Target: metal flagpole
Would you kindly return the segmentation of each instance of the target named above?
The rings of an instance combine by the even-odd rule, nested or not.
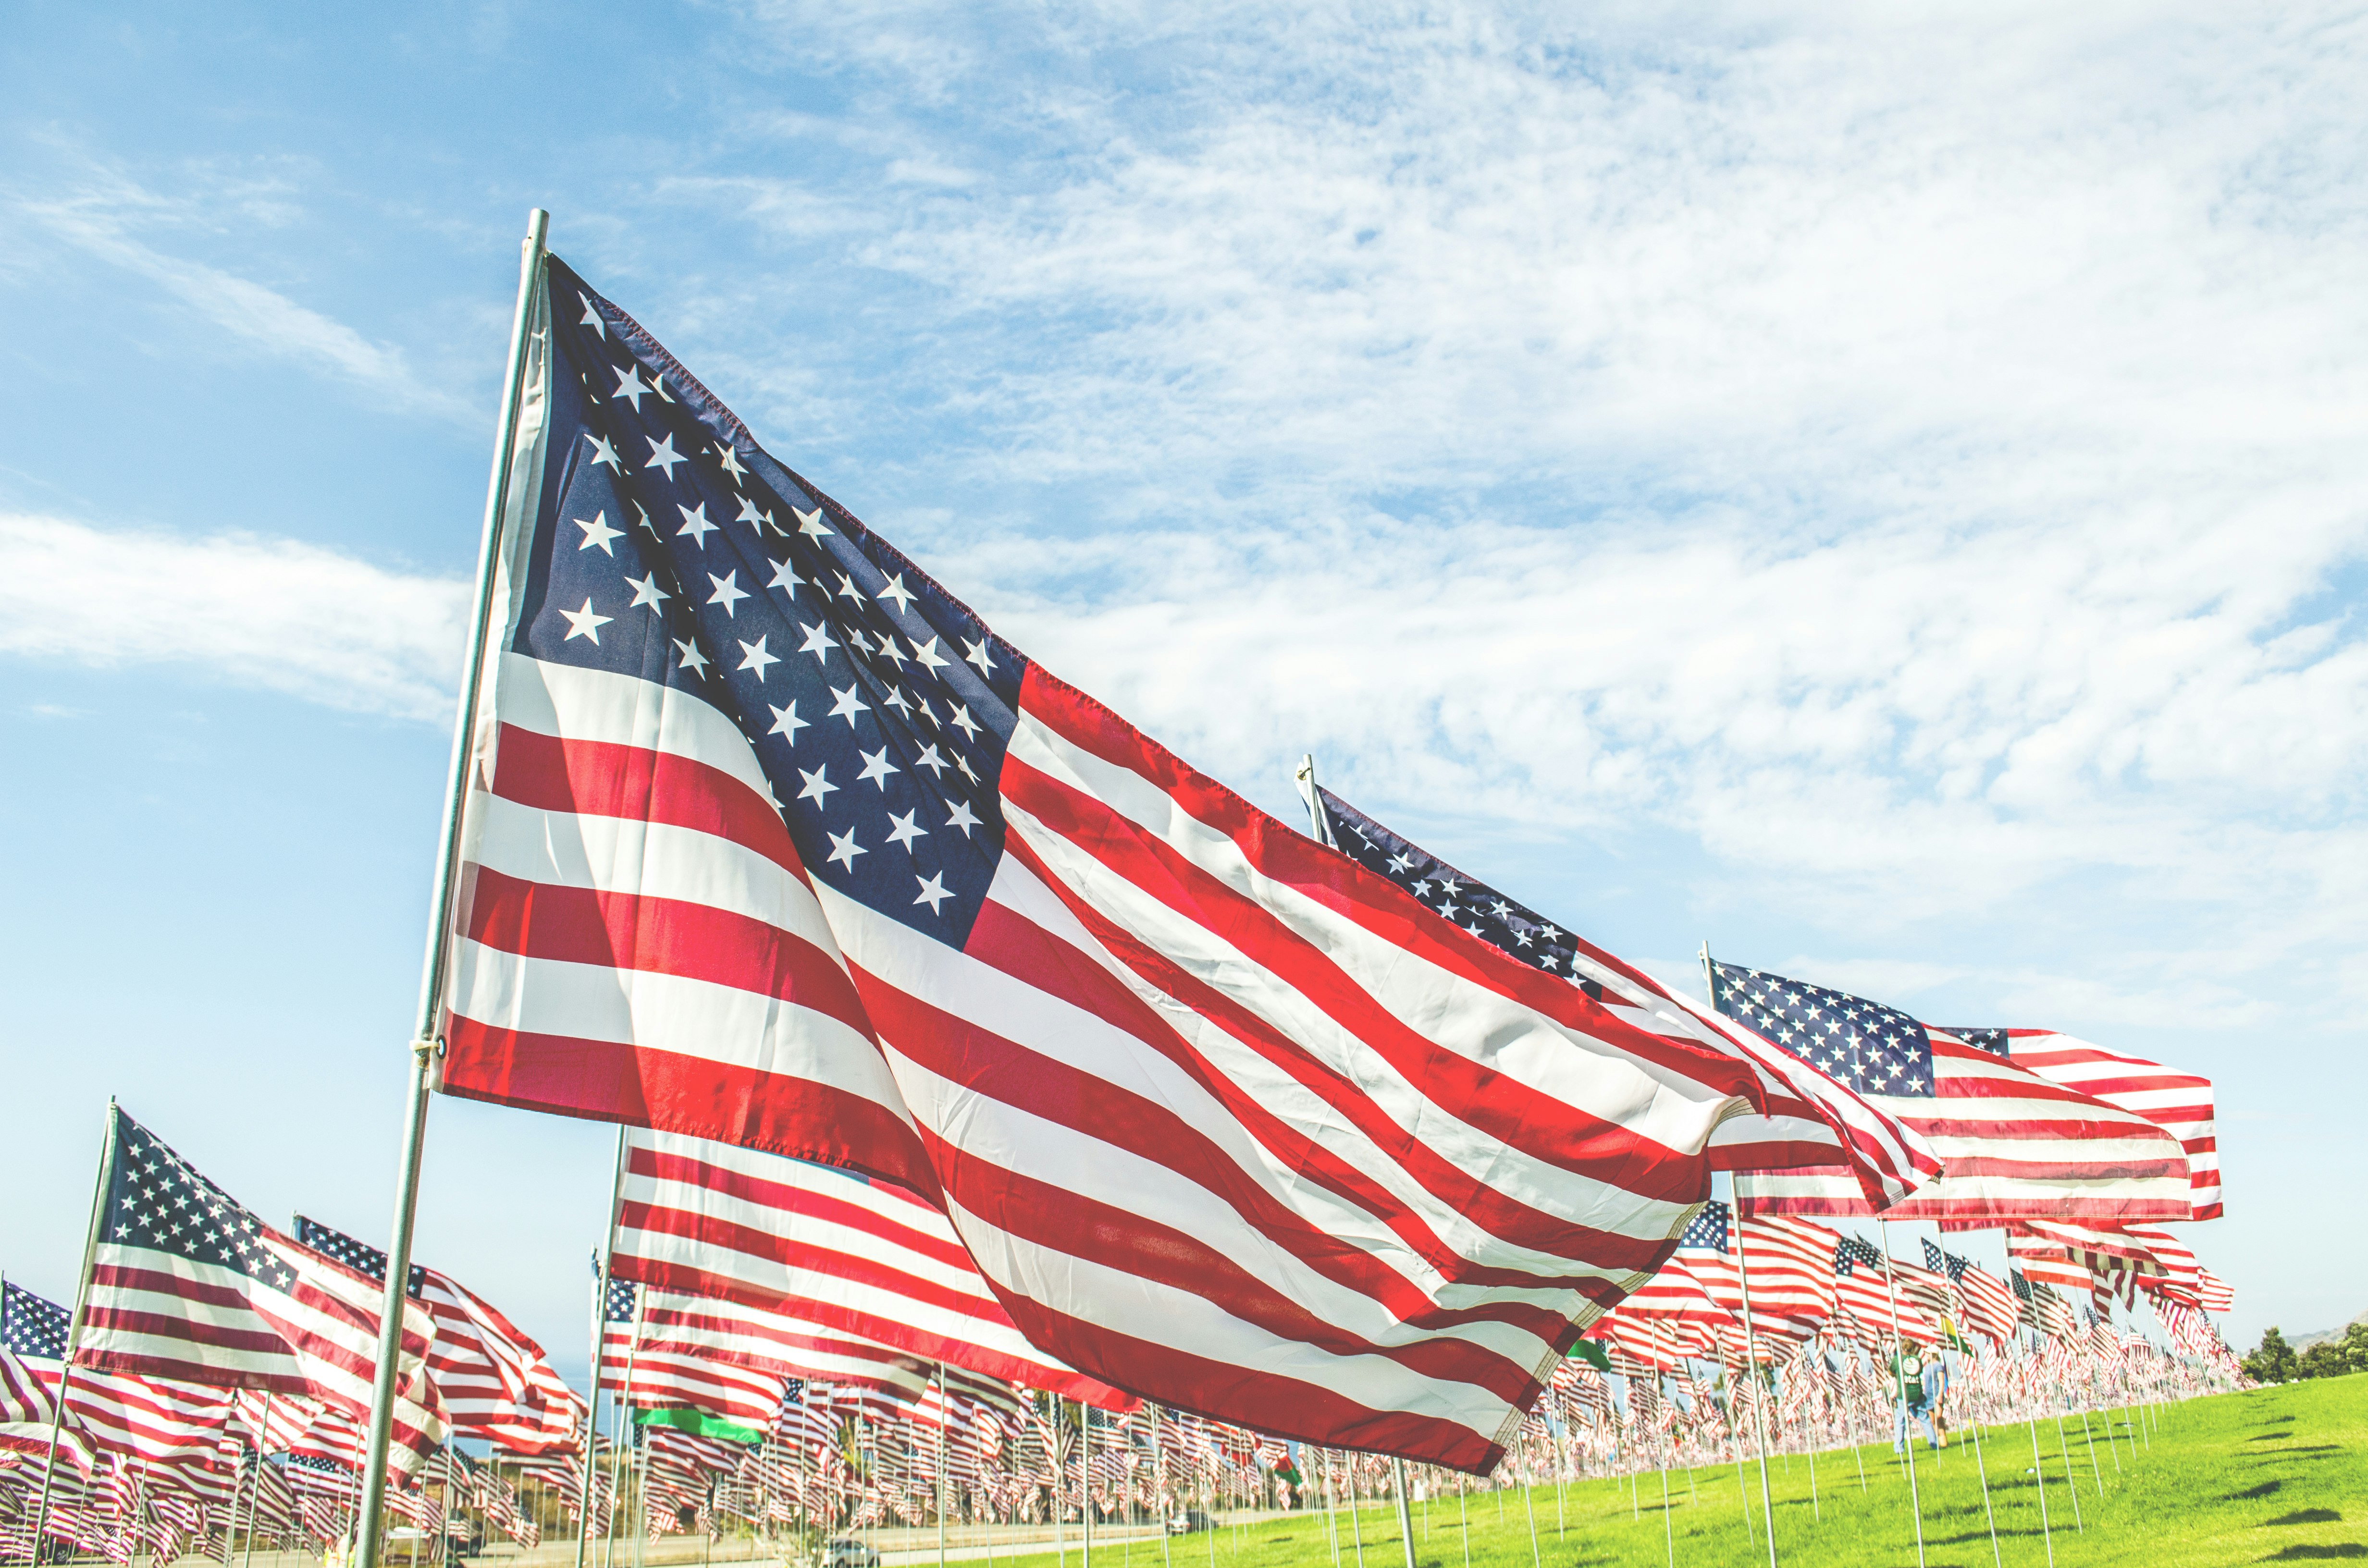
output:
[[[1414,1544],[1406,1471],[1403,1459],[1392,1456],[1393,1473],[1396,1494],[1396,1505],[1402,1533],[1406,1568],[1417,1568]]]
[[[614,1175],[596,1283],[591,1328],[591,1381],[575,1568],[585,1568],[594,1521],[593,1503],[597,1472],[597,1452],[599,1435],[599,1393],[605,1348],[607,1312],[622,1179],[627,1159],[627,1127],[619,1126]],[[637,1290],[633,1336],[629,1346],[627,1377],[633,1347],[637,1346],[641,1295]],[[370,1564],[357,1563],[354,1568],[372,1568]]]
[[[440,1043],[438,1034],[446,966],[445,929],[454,892],[462,803],[467,792],[467,772],[485,655],[486,633],[529,339],[532,309],[539,289],[550,214],[538,207],[530,211],[521,254],[519,282],[484,520],[473,608],[457,710],[417,1016],[410,1046],[411,1058],[370,1419],[364,1444],[353,1568],[377,1568],[391,1436],[431,1066]]]
[[[65,1403],[84,1320],[100,1222],[113,1177],[119,1107],[111,1096],[108,1106],[102,1150],[86,1232],[85,1244],[52,1416],[40,1489],[32,1528],[31,1563],[40,1562]]]
[[[1093,1506],[1090,1490],[1090,1467],[1091,1428],[1089,1409],[1081,1398],[1077,1401],[1080,1432],[1078,1448],[1080,1458],[1081,1551],[1081,1568],[1091,1568],[1092,1526]]]
[[[1911,1509],[1915,1517],[1918,1568],[1925,1568],[1925,1547],[1920,1511],[1920,1497],[1913,1452],[1912,1431],[1909,1426],[1904,1376],[1904,1337],[1901,1332],[1886,1221],[1878,1219],[1878,1229],[1883,1242],[1886,1291],[1894,1331],[1894,1391],[1898,1398],[1896,1427],[1900,1434],[1902,1454],[1907,1467],[1911,1492]]]
[[[944,1568],[947,1558],[947,1531],[945,1513],[947,1501],[947,1437],[951,1415],[943,1363],[939,1363],[937,1369],[939,1401],[939,1417],[938,1428],[936,1493],[938,1536],[938,1554],[939,1568]]]
[[[1317,789],[1315,767],[1312,754],[1306,754],[1293,776],[1310,812],[1312,835],[1317,842],[1338,848],[1338,842],[1330,827],[1327,815],[1323,809]]]

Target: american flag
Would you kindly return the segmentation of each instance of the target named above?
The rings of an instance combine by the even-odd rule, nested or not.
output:
[[[105,1195],[75,1365],[142,1378],[316,1396],[359,1414],[370,1408],[381,1292],[371,1280],[299,1244],[242,1207],[121,1110],[115,1108]],[[424,1311],[406,1313],[402,1375],[393,1419],[398,1465],[416,1465],[435,1450],[445,1431],[419,1363],[432,1328]]]
[[[735,1358],[796,1374],[839,1381],[848,1371],[847,1358],[945,1364],[1101,1403],[1128,1405],[1130,1399],[1034,1349],[990,1290],[943,1212],[905,1191],[850,1171],[675,1134],[638,1130],[629,1133],[613,1269],[618,1278],[716,1300],[708,1315],[772,1345],[728,1350]],[[797,1354],[808,1346],[832,1357],[827,1362]]]
[[[1923,1135],[1943,1162],[1944,1175],[1885,1213],[1886,1219],[2068,1218],[2112,1221],[2185,1217],[2189,1208],[2187,1164],[2177,1140],[2144,1117],[2059,1085],[1881,1004],[1767,972],[1723,963],[1713,965],[1716,1005],[1775,1044],[1804,1058]],[[1835,1175],[1782,1173],[1745,1177],[1738,1184],[1738,1203],[1746,1212],[1872,1214],[1855,1183]]]
[[[47,1455],[57,1406],[57,1392],[72,1317],[66,1310],[15,1284],[0,1279],[0,1449]],[[87,1470],[91,1450],[77,1424],[68,1426],[59,1434],[59,1448]]]
[[[1736,1226],[1736,1249],[1732,1261],[1703,1255],[1695,1265],[1715,1299],[1740,1316],[1742,1287],[1740,1268],[1748,1266],[1755,1332],[1763,1336],[1802,1339],[1828,1319],[1836,1304],[1832,1265],[1834,1233],[1811,1221],[1782,1216],[1758,1216],[1741,1219]]]
[[[550,1364],[544,1350],[496,1309],[447,1276],[414,1264],[408,1290],[432,1315],[435,1335],[427,1352],[427,1377],[438,1393],[448,1421],[456,1431],[487,1440],[516,1455],[566,1451],[577,1445],[581,1402]],[[299,1242],[381,1284],[386,1271],[386,1254],[335,1229],[299,1214],[294,1221]]]
[[[1031,662],[859,520],[760,450],[744,426],[632,320],[551,258],[537,300],[516,480],[472,771],[438,1086],[488,1100],[688,1133],[862,1170],[939,1201],[1014,1321],[1037,1348],[1112,1385],[1290,1436],[1487,1470],[1577,1328],[1655,1271],[1709,1187],[1709,1136],[1758,1091],[1742,1062],[1646,1030],[1452,926],[1397,887],[1249,806]]]
[[[1873,1345],[1896,1337],[1934,1346],[1943,1337],[1939,1314],[1932,1307],[1929,1280],[1918,1280],[1927,1290],[1910,1290],[1906,1277],[1912,1267],[1888,1261],[1879,1249],[1857,1237],[1838,1233],[1832,1260],[1839,1311],[1854,1322],[1861,1343]],[[1940,1305],[1945,1311],[1945,1296]]]
[[[1940,1161],[1916,1134],[1818,1069],[1670,991],[1652,977],[1466,875],[1327,790],[1318,790],[1320,806],[1338,846],[1360,864],[1390,880],[1464,931],[1523,962],[1571,983],[1637,1028],[1732,1055],[1752,1067],[1766,1107],[1728,1119],[1713,1134],[1710,1152],[1713,1168],[1733,1172],[1844,1166],[1852,1172],[1872,1208],[1890,1208],[1939,1172]]]
[[[2024,1277],[2058,1288],[2087,1293],[2092,1282],[2087,1260],[2061,1238],[2020,1229],[2009,1229],[2005,1239],[2009,1257],[2021,1267]]]
[[[2198,1267],[2198,1292],[2202,1311],[2224,1314],[2234,1310],[2234,1290],[2224,1280],[2208,1269]]]
[[[2146,1248],[2149,1258],[2158,1268],[2160,1276],[2141,1278],[2137,1282],[2151,1294],[2193,1307],[2200,1304],[2200,1264],[2193,1251],[2169,1232],[2157,1227],[2126,1227],[2128,1239]]]
[[[2190,1175],[2190,1219],[2202,1221],[2223,1215],[2213,1084],[2207,1079],[2053,1031],[2012,1028],[1952,1028],[1948,1031],[1969,1043],[2007,1057],[2016,1065],[2053,1082],[2146,1118],[2179,1139],[2186,1154]]]

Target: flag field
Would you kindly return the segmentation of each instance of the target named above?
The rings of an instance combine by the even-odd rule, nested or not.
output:
[[[2078,1495],[2078,1522],[2066,1487],[2066,1455],[2052,1424],[2041,1425],[2055,1563],[2194,1568],[2264,1562],[2368,1559],[2368,1375],[2200,1398],[2164,1408],[2154,1429],[2116,1427],[2117,1471],[2100,1417],[2091,1415],[2096,1471],[2077,1416],[2065,1425]],[[1574,1483],[1523,1491],[1475,1483],[1467,1499],[1472,1568],[1666,1568],[1672,1556],[1679,1567],[1765,1562],[1756,1468],[1748,1476],[1754,1535],[1748,1539],[1733,1466],[1669,1471],[1668,1535],[1665,1536],[1660,1472]],[[1887,1444],[1818,1455],[1818,1518],[1813,1517],[1805,1458],[1770,1458],[1779,1561],[1809,1568],[1913,1568],[1918,1557],[1907,1480]],[[1987,1568],[1994,1562],[1970,1432],[1955,1432],[1944,1451],[1917,1451],[1929,1568]],[[2028,1426],[1983,1429],[2000,1560],[2009,1568],[2046,1564]],[[1214,1534],[1216,1568],[1333,1568],[1334,1548],[1323,1513],[1312,1512]],[[1385,1500],[1368,1500],[1353,1524],[1345,1508],[1338,1517],[1342,1568],[1403,1568],[1395,1509]],[[1414,1508],[1417,1568],[1463,1568],[1465,1558],[1453,1491]],[[1159,1543],[1097,1546],[1097,1568],[1166,1568]],[[1212,1538],[1197,1534],[1170,1542],[1174,1568],[1206,1568]],[[997,1556],[1009,1568],[1055,1568],[1054,1553]],[[1537,1555],[1533,1560],[1527,1509],[1537,1517]]]

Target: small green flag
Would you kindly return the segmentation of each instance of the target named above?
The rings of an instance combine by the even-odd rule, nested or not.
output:
[[[634,1423],[641,1426],[664,1426],[702,1436],[746,1444],[758,1444],[765,1435],[759,1430],[687,1409],[645,1409],[636,1407],[633,1412]]]
[[[1611,1369],[1608,1353],[1601,1344],[1593,1340],[1583,1338],[1577,1341],[1569,1354],[1569,1358],[1581,1359],[1600,1371],[1608,1373]]]

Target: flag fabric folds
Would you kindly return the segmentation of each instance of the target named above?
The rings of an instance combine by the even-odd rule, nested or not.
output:
[[[145,1379],[316,1396],[359,1415],[369,1411],[376,1359],[381,1290],[375,1281],[301,1244],[243,1208],[118,1108],[111,1112],[111,1154],[75,1366]],[[406,1311],[394,1425],[398,1465],[415,1465],[442,1440],[446,1426],[422,1373],[433,1326],[424,1310]]]
[[[2203,1221],[2220,1217],[2223,1211],[2216,1142],[2214,1087],[2210,1080],[2053,1031],[2018,1028],[1952,1028],[1948,1032],[1966,1042],[2005,1056],[2018,1067],[2100,1100],[2142,1115],[2179,1138],[2187,1157],[2191,1183],[2189,1220]]]
[[[1710,1135],[1760,1092],[1734,1057],[1651,1032],[1451,925],[1393,884],[1249,806],[1028,659],[877,535],[759,449],[742,424],[635,323],[552,257],[538,298],[465,819],[438,1085],[449,1093],[689,1134],[861,1170],[939,1202],[1012,1320],[1038,1349],[1113,1386],[1281,1434],[1483,1471],[1494,1465],[1577,1328],[1654,1272],[1708,1190]]]
[[[613,1269],[617,1278],[760,1310],[789,1338],[851,1340],[1114,1407],[1133,1402],[1031,1346],[985,1282],[943,1212],[902,1189],[849,1171],[680,1135],[636,1130],[629,1133]],[[757,1330],[757,1313],[717,1312],[712,1315]],[[785,1361],[784,1370],[829,1380],[832,1373]]]
[[[1639,1028],[1731,1054],[1751,1065],[1763,1093],[1762,1108],[1729,1118],[1713,1132],[1710,1151],[1713,1168],[1736,1172],[1842,1166],[1850,1172],[1872,1208],[1888,1208],[1940,1172],[1940,1163],[1918,1135],[1812,1065],[1672,992],[1652,977],[1459,871],[1328,790],[1318,790],[1319,804],[1342,851],[1483,941],[1533,967],[1575,984]]]
[[[525,1456],[572,1450],[576,1445],[579,1401],[551,1365],[543,1349],[489,1303],[439,1272],[415,1264],[408,1292],[428,1312],[433,1324],[433,1339],[425,1355],[428,1378],[438,1392],[447,1419],[455,1430],[493,1442],[510,1453]],[[298,1214],[294,1227],[300,1243],[382,1284],[387,1265],[384,1253],[335,1229]]]
[[[1924,1136],[1944,1164],[1943,1175],[1884,1213],[1885,1218],[1947,1220],[2049,1218],[2113,1221],[2187,1218],[2191,1189],[2185,1153],[2177,1139],[2144,1116],[2060,1085],[1881,1004],[1764,971],[1718,962],[1712,969],[1716,1006],[1785,1051],[1803,1057]],[[1864,1215],[1873,1212],[1844,1173],[1778,1172],[1738,1178],[1736,1201],[1746,1212]]]

